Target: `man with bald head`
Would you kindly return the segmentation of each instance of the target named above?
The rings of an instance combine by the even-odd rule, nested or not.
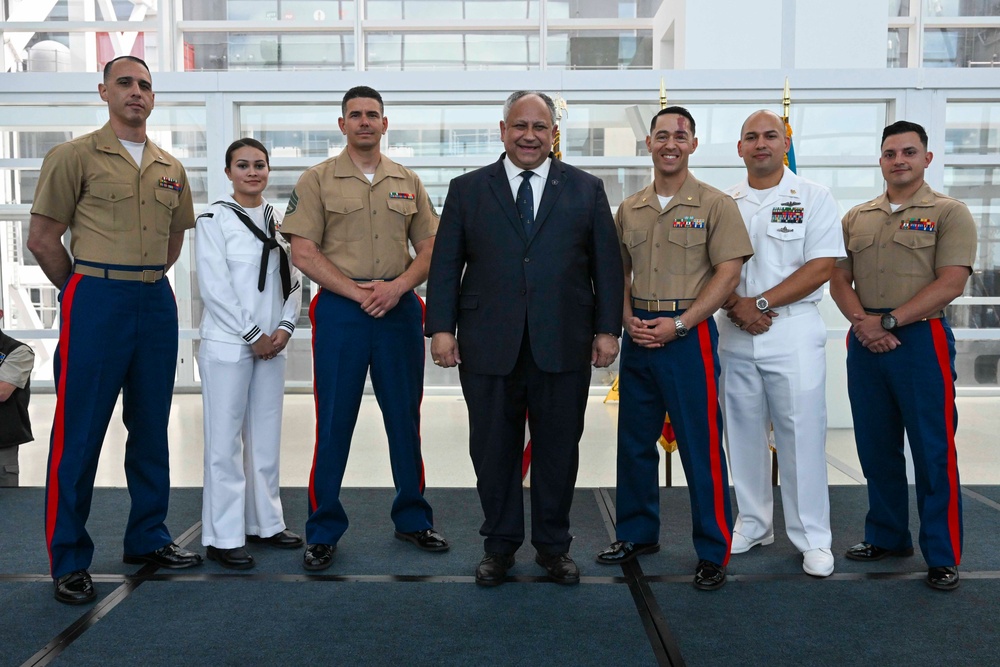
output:
[[[751,114],[743,124],[737,149],[747,168],[747,179],[727,190],[737,203],[754,247],[754,257],[742,267],[739,285],[723,306],[729,322],[719,315],[722,407],[738,510],[731,552],[740,555],[755,546],[773,544],[773,496],[770,478],[769,430],[773,428],[781,478],[781,493],[787,536],[802,555],[804,572],[823,578],[833,572],[825,448],[826,424],[825,383],[826,328],[817,307],[837,259],[845,257],[837,205],[828,189],[794,174],[783,162],[790,145],[783,120],[772,111],[762,110]]]

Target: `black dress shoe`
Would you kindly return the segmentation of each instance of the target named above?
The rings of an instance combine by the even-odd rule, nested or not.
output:
[[[335,545],[321,544],[308,544],[304,552],[303,559],[303,568],[310,571],[315,571],[324,570],[330,567],[336,547]]]
[[[60,577],[54,580],[54,596],[57,601],[67,604],[75,605],[89,603],[96,599],[96,594],[90,574],[85,570],[78,570]]]
[[[394,535],[397,539],[410,542],[414,544],[421,549],[430,552],[441,552],[446,551],[451,547],[445,538],[433,529],[425,529],[425,530],[413,532],[405,532],[395,531]]]
[[[912,556],[914,552],[913,548],[911,547],[900,550],[891,550],[882,548],[866,542],[862,542],[849,548],[845,554],[848,559],[863,561],[877,561],[889,557],[903,557]]]
[[[626,541],[616,541],[610,545],[610,547],[598,553],[595,561],[602,564],[619,564],[626,563],[643,554],[654,553],[660,551],[660,545],[657,543],[637,543]]]
[[[170,569],[182,569],[196,566],[202,564],[202,558],[200,554],[184,549],[173,543],[170,543],[148,554],[134,555],[123,555],[123,562],[127,564],[151,564]]]
[[[715,590],[722,587],[726,583],[725,567],[706,560],[700,560],[697,566],[693,584],[699,589],[704,590]]]
[[[575,584],[579,583],[580,575],[578,567],[571,557],[567,553],[553,554],[546,554],[538,553],[536,556],[536,563],[542,566],[546,571],[550,580],[560,584]]]
[[[278,533],[269,537],[263,537],[255,535],[247,535],[246,538],[249,542],[265,544],[274,547],[286,549],[300,548],[304,542],[300,536],[288,530],[283,530]]]
[[[956,566],[951,566],[929,567],[926,583],[933,588],[941,590],[953,590],[959,586],[959,574]]]
[[[224,568],[239,570],[252,569],[255,564],[253,557],[242,547],[227,549],[222,549],[212,546],[208,546],[206,550],[208,559],[217,562]]]
[[[505,579],[507,572],[515,563],[515,559],[513,554],[505,554],[493,552],[486,552],[476,570],[475,577],[477,585],[490,587],[500,585]]]

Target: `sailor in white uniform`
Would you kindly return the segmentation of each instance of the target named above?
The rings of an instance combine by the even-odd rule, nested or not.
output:
[[[730,321],[719,315],[719,348],[723,415],[738,512],[733,534],[732,555],[774,542],[773,511],[768,433],[773,424],[780,476],[780,488],[788,538],[803,555],[803,571],[822,578],[833,572],[825,443],[827,418],[825,396],[826,328],[817,306],[836,260],[845,256],[838,206],[827,188],[797,176],[782,163],[790,143],[782,118],[769,111],[757,111],[744,122],[738,149],[747,167],[747,179],[726,191],[736,200],[754,246],[754,256],[743,267],[739,286],[723,307]]]
[[[266,148],[251,138],[234,142],[226,153],[226,172],[233,184],[233,195],[213,204],[196,222],[196,259],[198,283],[204,308],[200,331],[202,341],[198,355],[204,410],[204,479],[202,540],[209,558],[232,570],[254,567],[254,559],[245,549],[246,539],[283,548],[301,547],[302,538],[286,530],[279,494],[279,456],[286,359],[285,348],[293,332],[301,304],[300,272],[289,263],[287,244],[278,232],[278,215],[261,196],[268,182],[269,165]]]

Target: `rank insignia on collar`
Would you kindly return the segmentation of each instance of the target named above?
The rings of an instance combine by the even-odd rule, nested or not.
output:
[[[415,194],[410,193],[394,192],[390,192],[388,196],[391,199],[396,199],[415,200]]]
[[[158,182],[159,187],[173,190],[179,192],[183,191],[183,186],[176,180],[165,177],[161,177]]]
[[[911,219],[900,222],[900,230],[907,230],[927,232],[936,232],[936,221],[920,218],[911,218]]]
[[[690,216],[686,216],[674,220],[672,224],[673,228],[680,228],[701,229],[705,228],[705,219],[697,219]]]
[[[783,205],[772,209],[771,220],[772,223],[780,223],[803,224],[804,209],[800,206],[787,206]]]

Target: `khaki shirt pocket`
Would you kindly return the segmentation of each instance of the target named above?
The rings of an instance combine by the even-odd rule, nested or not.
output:
[[[390,226],[389,232],[392,238],[398,241],[406,241],[408,236],[408,231],[410,223],[413,217],[417,212],[417,206],[415,201],[399,199],[389,199],[387,202],[388,209],[393,212],[388,218]]]
[[[155,197],[158,204],[155,211],[155,225],[157,235],[165,237],[169,236],[173,216],[175,209],[179,206],[180,194],[172,190],[160,189],[155,190]]]
[[[709,261],[706,247],[707,241],[707,230],[694,228],[670,228],[668,238],[667,268],[671,274],[688,275],[696,273]]]
[[[367,212],[361,198],[344,198],[334,198],[325,204],[326,212],[325,216],[327,231],[333,239],[340,241],[356,241],[364,238],[369,228]]]
[[[852,254],[853,272],[854,276],[862,278],[868,277],[874,274],[877,262],[876,251],[874,245],[875,235],[859,235],[857,236],[851,236],[848,240],[847,249]]]
[[[900,276],[919,277],[933,280],[935,273],[936,233],[911,230],[898,230],[893,237],[893,254],[891,258],[891,263],[895,274]]]
[[[139,220],[132,220],[136,207],[133,198],[135,194],[132,183],[92,182],[89,186],[89,194],[99,202],[94,203],[101,212],[96,221],[99,226],[105,229],[120,231],[127,230],[138,224]]]

